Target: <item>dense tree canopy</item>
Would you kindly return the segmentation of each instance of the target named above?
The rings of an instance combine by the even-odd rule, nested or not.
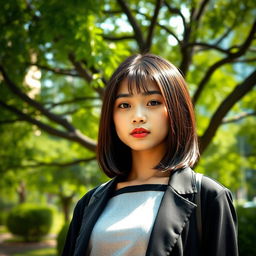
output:
[[[0,25],[1,29],[0,44],[0,107],[1,111],[0,124],[2,148],[0,152],[1,162],[0,171],[7,177],[24,177],[25,170],[34,170],[38,168],[53,177],[56,170],[73,172],[77,168],[78,179],[83,184],[93,182],[89,179],[80,179],[90,167],[94,165],[97,131],[101,102],[105,86],[112,72],[123,59],[132,54],[150,52],[163,56],[179,67],[187,81],[196,112],[202,159],[198,166],[199,170],[210,174],[235,189],[239,187],[241,169],[255,168],[255,137],[254,133],[256,106],[255,95],[256,73],[255,69],[256,35],[255,0],[182,0],[176,1],[150,0],[144,1],[104,0],[46,1],[40,0],[2,1],[0,12]],[[241,147],[242,140],[247,147]],[[67,175],[66,180],[73,180]]]

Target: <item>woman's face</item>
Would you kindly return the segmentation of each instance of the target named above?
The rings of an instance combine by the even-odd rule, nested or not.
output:
[[[126,79],[121,82],[116,97],[113,114],[113,118],[117,134],[120,140],[134,151],[143,151],[150,150],[165,149],[165,140],[167,136],[169,128],[169,123],[167,110],[164,103],[164,99],[158,87],[155,83],[151,82],[148,85],[148,92],[143,92],[130,94],[128,90],[128,83]]]

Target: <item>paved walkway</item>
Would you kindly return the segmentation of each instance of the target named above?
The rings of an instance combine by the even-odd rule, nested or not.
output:
[[[0,234],[0,256],[12,256],[13,254],[20,253],[28,251],[33,250],[44,248],[54,248],[56,247],[56,243],[55,236],[49,236],[49,239],[45,240],[47,241],[29,243],[19,242],[13,242],[9,240],[13,238],[14,237],[10,234],[6,234]]]

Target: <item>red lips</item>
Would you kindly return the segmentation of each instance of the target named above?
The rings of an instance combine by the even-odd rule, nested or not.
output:
[[[142,138],[146,136],[150,133],[149,131],[143,128],[135,128],[130,134],[134,137],[138,138]]]

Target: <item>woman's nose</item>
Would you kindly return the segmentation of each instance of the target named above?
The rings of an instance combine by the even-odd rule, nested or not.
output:
[[[145,123],[145,118],[143,117],[139,118],[134,118],[132,122],[135,123]]]
[[[137,109],[132,119],[132,123],[138,123],[142,124],[146,122],[146,118],[145,113],[142,113],[144,112],[140,109]]]

